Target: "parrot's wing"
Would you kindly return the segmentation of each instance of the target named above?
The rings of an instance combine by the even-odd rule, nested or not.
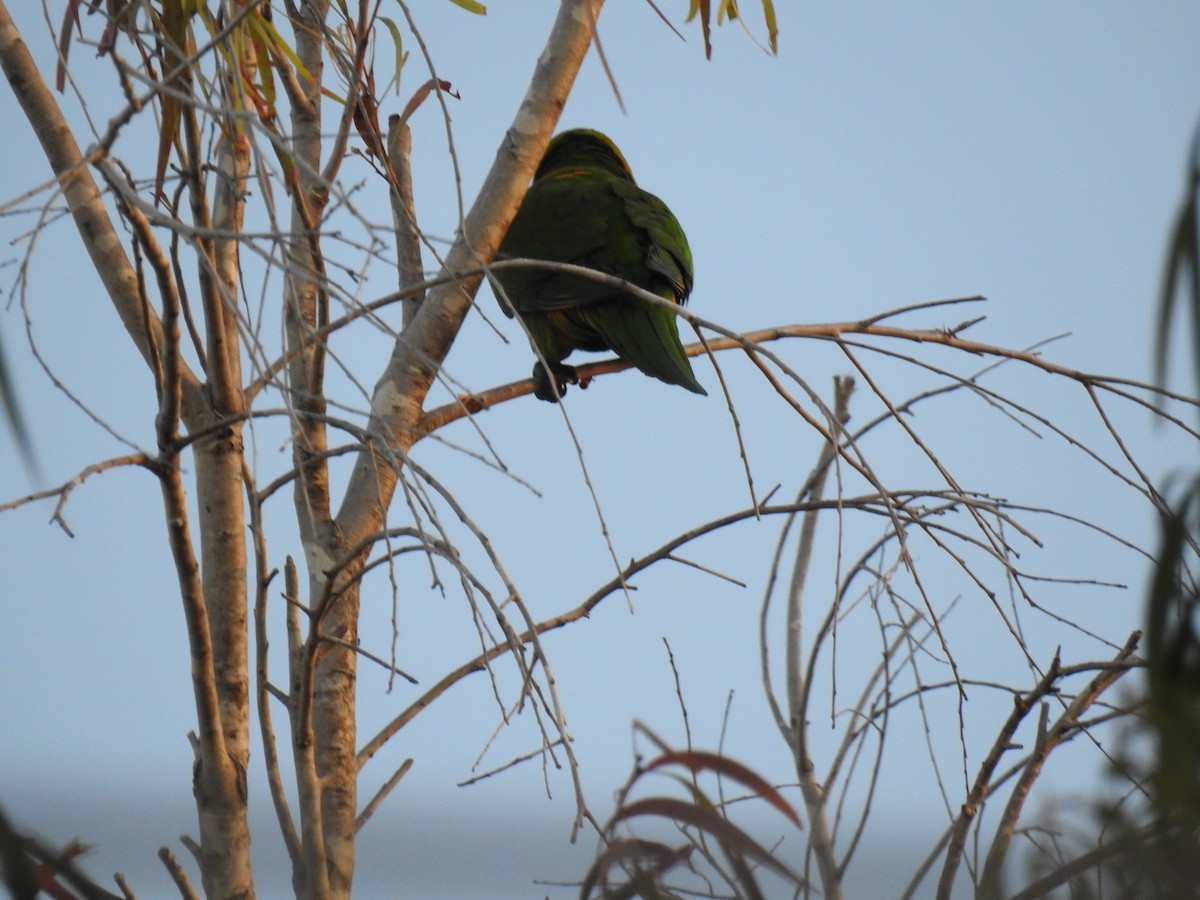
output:
[[[677,301],[683,303],[691,292],[693,281],[693,261],[686,237],[677,219],[661,199],[629,182],[617,182],[614,188],[624,201],[625,209],[631,225],[644,236],[648,243],[644,263],[650,271],[665,281]]]
[[[631,223],[625,198],[617,192],[622,181],[606,175],[579,174],[538,180],[531,187],[498,252],[497,259],[527,258],[569,263],[619,277],[637,284],[647,284],[651,274],[647,261],[650,240],[644,229]],[[517,310],[524,312],[575,308],[626,296],[620,289],[595,279],[532,267],[500,270],[494,275]]]

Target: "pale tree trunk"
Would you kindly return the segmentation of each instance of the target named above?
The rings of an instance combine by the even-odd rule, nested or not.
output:
[[[317,229],[329,195],[329,180],[340,160],[331,161],[329,173],[322,172],[324,142],[321,92],[325,22],[329,9],[327,0],[311,0],[300,7],[302,27],[297,29],[296,52],[312,79],[304,83],[303,102],[293,103],[291,149],[296,169],[288,249],[289,260],[284,311],[288,349],[294,355],[287,371],[295,469],[294,498],[299,530],[308,565],[309,636],[292,682],[291,707],[294,760],[301,783],[300,809],[303,856],[302,873],[295,880],[302,896],[317,898],[349,896],[353,876],[357,773],[354,761],[356,736],[355,701],[356,656],[350,648],[357,643],[357,591],[339,597],[336,604],[349,609],[335,620],[326,614],[329,598],[327,571],[337,557],[332,538],[328,467],[323,455],[327,448],[324,387],[325,344],[319,329],[328,323],[328,294]],[[347,644],[323,641],[330,637]]]
[[[242,380],[237,310],[240,287],[239,240],[250,157],[235,80],[225,86],[223,127],[214,171],[207,168],[189,71],[173,73],[170,90],[185,101],[174,149],[191,213],[205,361],[203,380],[187,366],[180,349],[181,298],[169,255],[157,244],[148,211],[104,152],[86,159],[0,0],[0,62],[59,180],[80,234],[120,319],[152,372],[159,400],[157,458],[148,462],[161,481],[169,546],[175,563],[188,633],[197,716],[194,782],[201,840],[195,850],[209,898],[248,898],[254,895],[246,794],[249,736],[246,516],[242,435],[247,399]],[[468,311],[481,276],[464,275],[430,291],[399,338],[375,390],[365,441],[336,516],[329,486],[324,386],[327,285],[318,227],[352,130],[346,113],[336,129],[323,124],[321,110],[328,0],[299,2],[295,51],[305,70],[290,93],[291,208],[282,312],[289,357],[286,373],[296,471],[293,496],[308,569],[306,596],[290,598],[309,610],[309,632],[302,635],[298,616],[290,616],[288,701],[297,781],[299,839],[292,880],[298,897],[342,899],[350,897],[357,821],[356,663],[360,575],[383,525],[406,452],[420,436],[424,398]],[[443,276],[467,272],[493,256],[546,146],[593,35],[602,0],[563,0],[528,91],[481,190],[446,257]],[[151,305],[90,169],[102,172],[158,285],[160,309]],[[197,517],[191,524],[182,454],[191,449]],[[361,9],[358,66],[365,56],[368,3]],[[238,51],[236,28],[230,36],[233,58]],[[246,10],[233,3],[234,18]]]
[[[242,487],[241,398],[236,321],[237,241],[212,242],[205,272],[210,374],[219,373],[214,385],[203,386],[176,353],[177,329],[167,328],[139,294],[138,279],[87,163],[102,164],[102,157],[85,159],[62,113],[27,50],[4,3],[0,0],[0,64],[59,181],[75,224],[113,306],[152,372],[160,394],[159,434],[160,452],[156,467],[162,480],[168,540],[176,563],[187,624],[198,718],[194,780],[200,835],[197,853],[207,896],[214,898],[254,897],[246,803],[246,767],[249,755],[246,620],[246,561]],[[230,146],[225,153],[216,227],[239,230],[246,168],[245,146]],[[203,435],[193,446],[199,507],[200,559],[195,555],[179,461],[177,422],[182,418],[191,434]],[[179,301],[164,296],[164,306]]]
[[[238,241],[230,239],[213,240],[210,251],[213,271],[210,305],[206,307],[209,414],[200,423],[187,420],[189,432],[205,431],[193,446],[203,589],[212,638],[215,680],[226,760],[220,761],[222,790],[236,789],[236,796],[226,796],[221,809],[236,809],[236,832],[220,842],[207,841],[201,828],[201,846],[206,860],[202,873],[208,897],[249,897],[254,894],[249,861],[250,835],[246,819],[250,697],[248,643],[248,601],[246,527],[243,488],[244,451],[242,435],[245,407],[241,378],[240,349],[236,309],[239,292]],[[216,177],[213,227],[231,235],[240,233],[249,161],[248,143],[235,129],[223,143]],[[229,852],[232,844],[238,845],[234,858],[243,868],[231,883],[217,876],[224,864],[220,854]]]
[[[325,478],[297,479],[297,501],[309,570],[309,606],[322,634],[338,640],[319,651],[312,697],[312,731],[316,741],[315,764],[323,799],[320,808],[330,897],[348,897],[353,863],[357,775],[354,720],[356,659],[351,647],[357,642],[359,595],[358,578],[367,559],[370,539],[381,531],[405,453],[419,437],[424,398],[467,313],[481,278],[473,274],[430,290],[412,322],[397,339],[390,362],[374,390],[366,450],[358,458],[343,502],[335,520],[326,520],[328,493]],[[446,258],[444,275],[472,269],[495,253],[553,130],[592,37],[603,0],[564,0],[527,94],[480,193]],[[297,453],[324,450],[324,434],[299,414],[303,439],[296,439]],[[300,378],[313,378],[315,365],[302,366],[302,354],[292,368],[293,403]],[[337,561],[340,569],[332,586],[323,571]],[[312,349],[309,356],[320,359],[320,349]]]

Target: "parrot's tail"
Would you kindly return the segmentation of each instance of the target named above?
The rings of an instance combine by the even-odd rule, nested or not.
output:
[[[618,356],[631,363],[644,373],[667,383],[680,386],[700,395],[708,394],[694,376],[689,359],[684,352],[677,330],[677,317],[668,309],[635,302],[619,302],[582,308],[578,311],[585,314],[590,324]]]

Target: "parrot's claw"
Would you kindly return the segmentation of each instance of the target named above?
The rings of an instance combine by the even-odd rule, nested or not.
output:
[[[532,378],[534,395],[541,400],[549,402],[557,402],[566,393],[568,384],[580,384],[579,377],[574,367],[558,363],[550,363],[545,366],[540,362],[535,364]]]

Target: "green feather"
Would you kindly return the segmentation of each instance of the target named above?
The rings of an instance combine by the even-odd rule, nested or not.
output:
[[[603,307],[584,307],[578,311],[603,337],[608,348],[646,374],[670,384],[678,385],[700,394],[706,393],[696,380],[683,349],[676,327],[676,317],[667,309],[639,303],[618,303]]]
[[[629,167],[614,144],[601,133],[581,129],[561,133],[550,144],[524,200],[500,248],[498,258],[527,258],[576,264],[615,276],[681,305],[691,292],[693,277],[692,257],[684,232],[665,202],[635,185]],[[521,316],[538,351],[551,367],[555,382],[573,379],[574,371],[560,363],[575,350],[596,351],[611,350],[646,374],[703,395],[678,336],[676,317],[667,309],[648,304],[628,292],[592,279],[529,267],[494,272],[504,313]],[[536,392],[544,399],[556,399],[566,388],[557,382]],[[535,365],[535,378],[546,376]]]

